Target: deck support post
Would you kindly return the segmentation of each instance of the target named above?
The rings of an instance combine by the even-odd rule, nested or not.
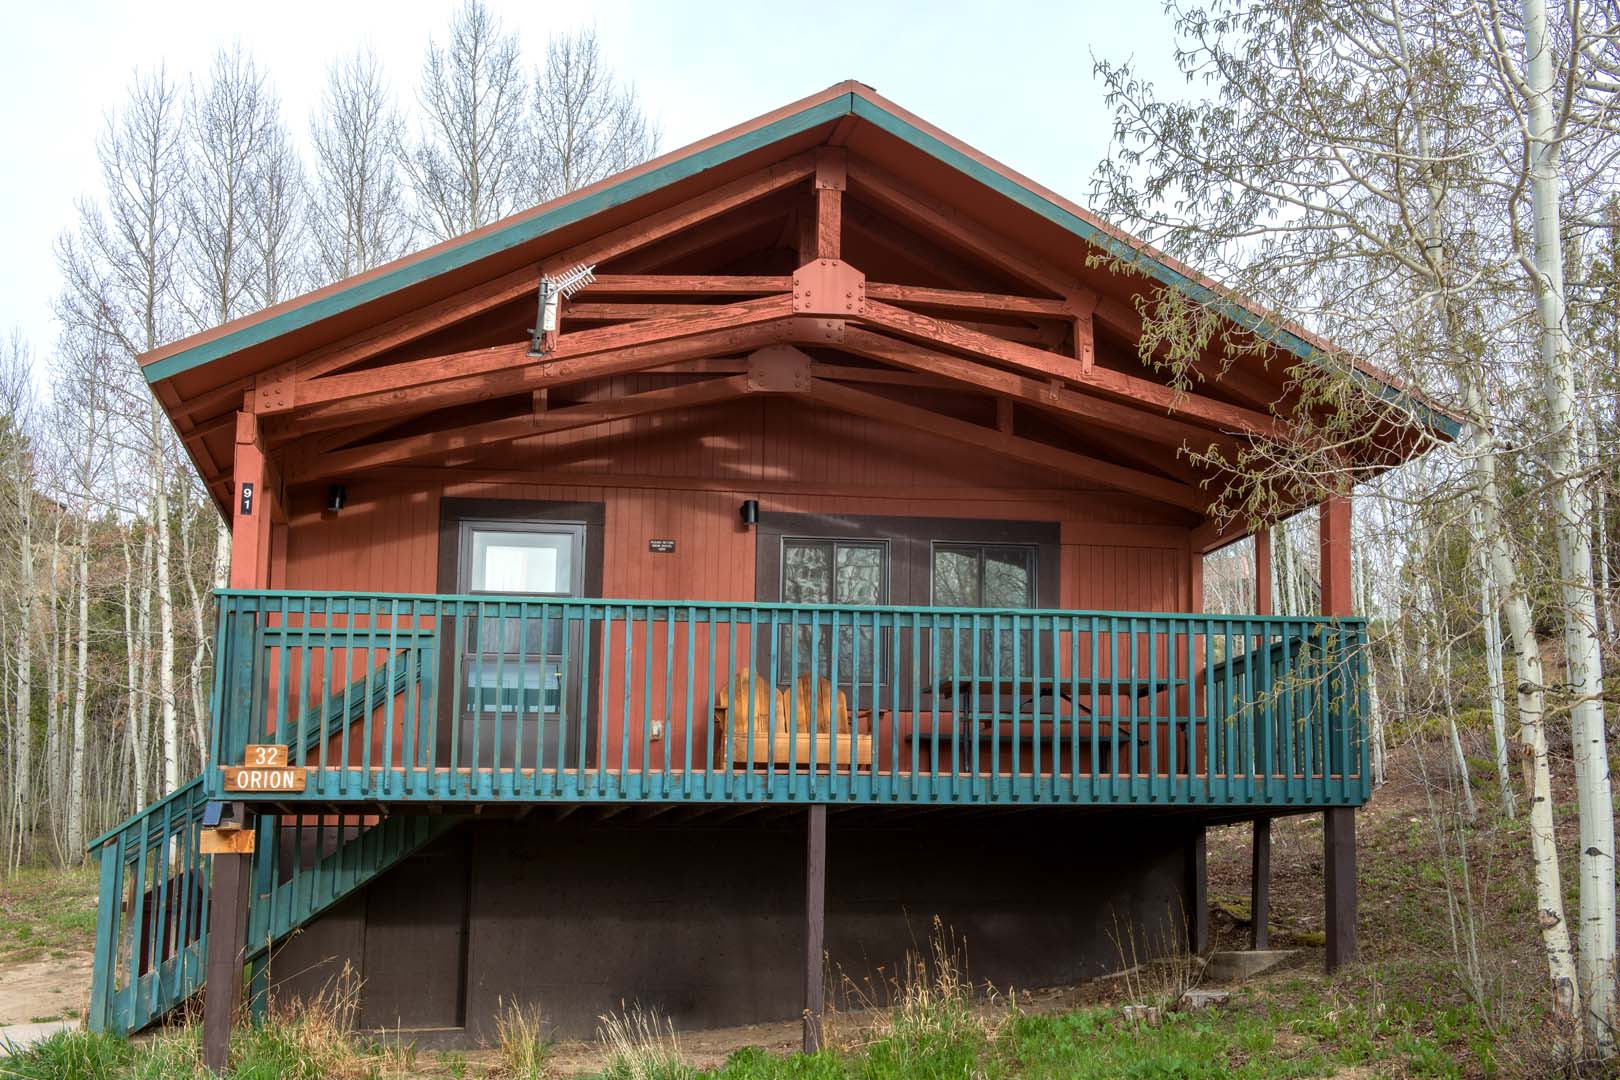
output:
[[[1326,968],[1330,973],[1357,959],[1356,921],[1357,917],[1355,811],[1354,807],[1330,807],[1324,811],[1324,863]]]
[[[234,1016],[240,1002],[250,886],[252,855],[212,855],[205,999],[203,1023],[203,1054],[205,1067],[216,1074],[224,1073],[228,1063],[230,1035]]]
[[[1357,959],[1356,896],[1356,853],[1354,807],[1341,806],[1324,809],[1324,882],[1326,966],[1329,973]],[[1336,494],[1322,501],[1319,520],[1321,607],[1323,616],[1347,616],[1353,613],[1351,582],[1351,503],[1347,494]],[[1352,768],[1350,762],[1340,762],[1337,766],[1347,772]]]
[[[1269,887],[1271,852],[1271,819],[1266,817],[1257,817],[1253,823],[1253,833],[1251,867],[1251,924],[1250,947],[1255,950],[1265,950],[1269,948]]]
[[[223,1073],[228,1063],[230,1033],[241,996],[249,901],[253,886],[252,854],[212,856],[203,1030],[204,1065],[213,1072]],[[281,503],[278,478],[264,451],[258,419],[253,407],[254,390],[247,391],[243,409],[237,412],[233,475],[230,586],[237,589],[267,588],[270,584],[271,522]],[[241,828],[255,828],[250,814]]]
[[[1207,892],[1207,848],[1205,827],[1201,824],[1194,827],[1188,843],[1186,865],[1186,895],[1189,909],[1185,912],[1188,951],[1194,955],[1202,955],[1209,950],[1210,926]]]
[[[1250,947],[1255,950],[1269,949],[1269,886],[1271,855],[1271,820],[1267,817],[1257,817],[1253,823],[1251,862],[1251,924]],[[1255,615],[1268,616],[1273,614],[1272,567],[1272,539],[1270,529],[1262,528],[1254,534]]]
[[[826,864],[826,830],[827,808],[823,803],[809,807],[806,855],[806,898],[803,1049],[806,1054],[818,1052],[822,1044],[822,1026],[824,1010],[825,890]]]

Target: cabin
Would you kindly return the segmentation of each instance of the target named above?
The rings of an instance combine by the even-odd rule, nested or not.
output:
[[[102,896],[90,1024],[134,1032],[200,996],[209,1060],[218,1065],[244,985],[253,1008],[314,993],[345,968],[361,978],[364,1026],[472,1042],[489,1036],[502,1003],[536,1001],[559,1033],[590,1035],[601,1013],[638,1000],[686,1027],[803,1018],[813,1047],[830,987],[884,978],[939,924],[965,942],[973,978],[1020,989],[1069,982],[1119,968],[1122,930],[1152,948],[1207,947],[1203,834],[1213,824],[1253,820],[1260,866],[1272,817],[1323,814],[1327,964],[1355,958],[1355,809],[1368,798],[1365,635],[1349,590],[1351,491],[1320,497],[1320,614],[1273,616],[1264,573],[1255,612],[1203,612],[1202,559],[1249,532],[1211,512],[1226,479],[1195,455],[1289,438],[1294,372],[1333,353],[855,82],[845,83],[532,210],[144,356],[143,372],[231,529],[231,579],[218,598],[210,760],[201,776],[96,841]],[[1163,288],[1206,299],[1267,347],[1231,366],[1211,351],[1187,388],[1142,350],[1138,299]],[[1405,418],[1370,441],[1380,469],[1456,433],[1456,422],[1373,369],[1336,357]]]

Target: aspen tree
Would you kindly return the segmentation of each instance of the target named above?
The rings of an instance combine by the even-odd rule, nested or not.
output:
[[[415,220],[419,230],[436,240],[458,236],[505,216],[518,207],[525,193],[525,80],[517,37],[504,31],[498,19],[481,0],[469,0],[453,15],[446,44],[430,40],[418,95],[422,111],[419,131],[404,164],[415,194]]]
[[[603,59],[595,30],[558,34],[548,42],[544,63],[535,81],[531,128],[531,197],[536,203],[560,196],[643,162],[657,153],[659,132],[642,111],[633,86],[618,83]]]
[[[1615,1051],[1616,900],[1614,808],[1605,730],[1602,676],[1591,547],[1589,490],[1580,475],[1580,447],[1574,396],[1575,381],[1566,316],[1560,210],[1561,182],[1558,166],[1563,142],[1569,133],[1565,121],[1577,103],[1567,100],[1560,82],[1579,75],[1578,58],[1590,43],[1576,25],[1569,73],[1559,73],[1544,0],[1522,0],[1522,74],[1510,60],[1499,26],[1494,40],[1502,50],[1502,66],[1527,111],[1526,148],[1530,161],[1533,251],[1521,260],[1534,285],[1539,328],[1542,385],[1551,427],[1548,448],[1553,481],[1551,499],[1560,571],[1567,673],[1572,695],[1571,720],[1578,799],[1580,888],[1579,973],[1585,1004],[1585,1032],[1592,1050],[1607,1058]]]
[[[375,54],[361,50],[329,67],[320,108],[310,127],[314,154],[310,220],[318,276],[327,282],[367,271],[408,251],[412,231],[402,174],[404,122],[391,97]]]

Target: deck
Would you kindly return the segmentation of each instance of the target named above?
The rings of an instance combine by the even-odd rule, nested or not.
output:
[[[1048,610],[1031,611],[231,590],[221,592],[212,761],[204,785],[209,798],[327,806],[541,802],[1178,805],[1296,807],[1359,805],[1370,792],[1364,752],[1365,624],[1359,619]],[[292,773],[241,771],[249,746],[284,746]]]

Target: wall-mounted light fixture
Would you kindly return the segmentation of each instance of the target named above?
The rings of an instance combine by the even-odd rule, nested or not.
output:
[[[326,510],[333,513],[340,511],[346,503],[346,489],[341,485],[329,485],[327,495]]]
[[[749,499],[742,503],[740,509],[741,522],[747,527],[751,527],[757,524],[759,519],[759,505],[757,500]]]

